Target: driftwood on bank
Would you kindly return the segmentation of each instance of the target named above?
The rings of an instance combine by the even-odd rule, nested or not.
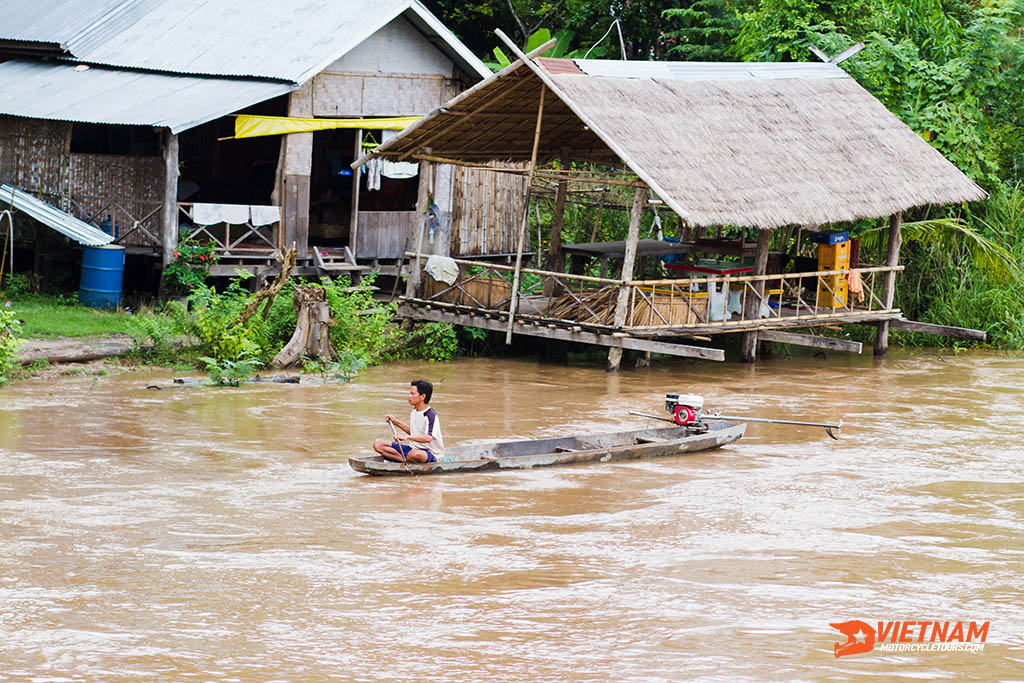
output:
[[[271,362],[273,366],[281,368],[293,367],[298,365],[302,357],[319,358],[329,361],[334,359],[334,354],[330,344],[329,333],[331,323],[329,306],[326,300],[326,291],[320,287],[310,286],[298,286],[294,288],[293,303],[297,313],[296,329],[290,340]]]
[[[32,339],[24,340],[19,350],[19,363],[26,364],[44,359],[51,363],[61,363],[84,362],[124,355],[140,348],[129,334],[118,333],[101,337],[49,339]]]

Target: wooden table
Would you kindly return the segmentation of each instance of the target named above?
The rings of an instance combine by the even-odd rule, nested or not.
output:
[[[563,245],[563,250],[574,257],[588,256],[598,258],[601,265],[600,277],[607,277],[609,259],[622,260],[625,254],[626,241],[611,241],[585,244]],[[637,245],[636,257],[647,256],[658,256],[674,254],[689,254],[694,245],[687,243],[670,242],[654,239],[639,239]]]

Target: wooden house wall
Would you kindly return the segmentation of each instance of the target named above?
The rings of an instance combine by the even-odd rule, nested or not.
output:
[[[71,155],[70,191],[75,215],[98,226],[109,215],[117,222],[119,235],[123,236],[139,222],[144,229],[136,230],[118,242],[127,245],[160,246],[160,210],[164,186],[164,166],[162,158],[157,156],[131,156],[75,153]]]
[[[70,143],[71,123],[0,115],[0,182],[32,193],[62,208],[67,208],[66,199],[68,191],[70,158],[68,152]]]
[[[523,176],[458,167],[453,167],[451,256],[514,253],[517,247],[516,238],[527,198],[527,181]],[[492,165],[509,166],[505,163]]]
[[[408,242],[409,235],[413,234],[418,224],[418,211],[379,211],[369,212],[363,211],[358,213],[359,227],[356,238],[355,253],[362,258],[396,259],[402,257],[407,247],[414,249],[415,245]]]

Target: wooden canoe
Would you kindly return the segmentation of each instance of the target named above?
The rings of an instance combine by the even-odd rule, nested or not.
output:
[[[404,463],[387,460],[378,455],[349,458],[349,465],[358,472],[375,475],[437,474],[457,472],[473,472],[541,467],[586,463],[646,459],[715,449],[738,440],[744,435],[746,425],[722,421],[709,424],[707,431],[698,433],[685,427],[649,429],[594,435],[587,435],[458,446],[447,449],[446,456],[452,459],[431,463]]]

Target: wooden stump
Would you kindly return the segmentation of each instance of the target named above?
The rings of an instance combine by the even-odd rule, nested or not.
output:
[[[297,313],[297,323],[295,332],[287,344],[275,357],[271,363],[276,367],[285,368],[297,366],[303,357],[318,358],[327,361],[335,359],[329,338],[330,322],[330,312],[325,290],[319,287],[309,286],[298,286],[294,288],[293,305]]]

